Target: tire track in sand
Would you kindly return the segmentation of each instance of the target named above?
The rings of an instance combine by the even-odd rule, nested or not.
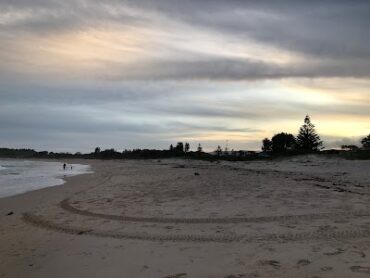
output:
[[[238,217],[216,218],[187,218],[143,217],[121,215],[105,214],[93,212],[86,210],[82,210],[75,207],[70,204],[69,199],[64,199],[60,204],[61,208],[69,212],[80,215],[104,219],[121,221],[134,222],[161,223],[174,223],[197,224],[218,223],[222,224],[243,223],[248,223],[281,222],[302,220],[331,219],[347,217],[361,217],[370,216],[370,212],[363,210],[332,213],[309,214],[295,215],[266,216],[256,217]]]
[[[176,235],[133,233],[101,231],[64,225],[53,222],[34,214],[28,213],[24,213],[23,218],[26,222],[38,227],[50,230],[76,235],[87,235],[99,237],[123,239],[158,241],[165,241],[200,242],[216,242],[220,243],[241,242],[264,242],[271,241],[280,242],[293,241],[312,240],[335,239],[342,239],[365,238],[370,237],[370,230],[348,230],[325,232],[313,232],[291,233],[273,233],[261,235],[249,235],[245,234],[239,235],[198,235],[194,234]]]

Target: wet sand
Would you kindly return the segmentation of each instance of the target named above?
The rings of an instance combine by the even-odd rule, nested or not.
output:
[[[82,161],[93,166],[94,173],[67,178],[67,183],[61,186],[43,189],[12,197],[0,199],[0,277],[278,277],[370,277],[370,161],[354,161],[313,156],[303,156],[276,161],[230,162],[209,162],[177,159],[134,161]]]

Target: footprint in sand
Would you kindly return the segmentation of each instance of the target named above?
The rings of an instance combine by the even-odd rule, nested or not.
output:
[[[273,260],[262,260],[258,262],[260,263],[258,264],[263,265],[269,265],[274,267],[275,268],[280,268],[281,266],[279,261]]]
[[[370,274],[370,267],[356,266],[352,266],[350,267],[351,271],[360,273],[369,274]]]
[[[325,266],[320,268],[322,269],[320,270],[325,271],[329,271],[333,270],[333,268],[328,266]]]
[[[312,263],[308,260],[306,259],[302,259],[297,262],[297,266],[300,267],[305,266],[310,264]]]
[[[329,256],[338,255],[344,252],[346,250],[339,248],[336,249],[338,250],[331,252],[327,252],[323,254]]]
[[[235,275],[232,274],[225,277],[226,278],[242,278],[247,276],[245,274],[241,274]]]
[[[366,255],[364,252],[360,251],[352,251],[352,252],[357,254],[361,256],[363,258],[367,257],[366,256]]]
[[[176,274],[165,276],[165,278],[186,278],[187,276],[187,274],[185,273],[180,273]]]

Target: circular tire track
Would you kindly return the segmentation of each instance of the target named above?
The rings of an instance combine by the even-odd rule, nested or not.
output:
[[[29,213],[24,213],[23,218],[25,221],[35,226],[64,233],[78,235],[89,235],[99,237],[105,237],[121,239],[147,240],[152,241],[172,241],[195,242],[217,242],[221,243],[238,242],[278,241],[292,241],[309,240],[332,239],[342,239],[365,238],[370,237],[370,230],[348,230],[328,232],[311,232],[295,233],[267,234],[259,236],[239,235],[196,235],[192,234],[180,235],[143,234],[137,233],[119,233],[99,231],[95,231],[90,229],[86,229],[58,224],[45,219],[37,215]]]
[[[323,239],[346,239],[370,237],[370,230],[350,230],[318,232],[286,233],[273,233],[258,235],[239,234],[239,235],[220,234],[210,235],[201,235],[191,234],[179,235],[136,233],[131,233],[108,231],[101,231],[59,224],[32,213],[24,213],[23,218],[26,222],[38,227],[69,234],[82,235],[89,235],[98,237],[158,241],[208,242],[217,242],[221,243],[236,242],[280,241],[318,240]],[[200,218],[176,218],[154,217],[140,217],[120,215],[103,214],[79,209],[73,206],[68,198],[60,202],[61,208],[71,213],[79,215],[103,219],[130,222],[166,223],[205,224],[211,223],[222,224],[280,222],[291,221],[340,218],[347,217],[359,217],[370,216],[370,212],[364,210],[344,212],[296,215],[265,216],[259,217]],[[113,175],[105,175],[102,183],[78,192],[75,195],[81,194],[91,189],[107,183],[112,179]],[[345,192],[349,194],[354,192]]]
[[[221,224],[244,223],[254,223],[275,222],[279,221],[282,222],[298,220],[311,220],[331,218],[358,217],[370,216],[369,211],[358,211],[335,213],[308,214],[298,215],[269,216],[241,218],[243,217],[218,218],[175,218],[153,217],[139,217],[120,215],[105,214],[93,212],[86,210],[82,210],[72,206],[69,201],[69,199],[65,199],[59,204],[63,209],[75,214],[104,219],[121,221],[134,222],[163,223],[176,223],[199,224],[217,223]]]

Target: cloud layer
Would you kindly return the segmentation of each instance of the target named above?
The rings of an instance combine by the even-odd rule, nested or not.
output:
[[[6,146],[29,146],[40,149],[45,148],[76,150],[92,148],[96,145],[121,148],[146,147],[165,147],[175,140],[187,140],[193,143],[202,142],[210,149],[228,140],[237,148],[259,148],[260,139],[282,130],[295,132],[307,112],[319,121],[318,128],[332,142],[340,142],[343,137],[360,136],[370,132],[369,86],[370,82],[370,38],[368,34],[370,1],[223,1],[219,0],[201,1],[160,0],[156,1],[78,0],[57,1],[35,0],[2,0],[0,6],[0,144]]]
[[[12,71],[28,74],[37,68],[43,75],[48,67],[54,73],[67,73],[71,69],[75,75],[128,80],[166,79],[185,80],[192,79],[231,80],[301,77],[369,77],[370,73],[370,37],[366,34],[370,22],[369,15],[370,5],[367,1],[309,1],[285,1],[279,5],[271,1],[170,1],[84,1],[70,0],[61,2],[53,1],[2,1],[0,15],[2,51],[1,60]]]

